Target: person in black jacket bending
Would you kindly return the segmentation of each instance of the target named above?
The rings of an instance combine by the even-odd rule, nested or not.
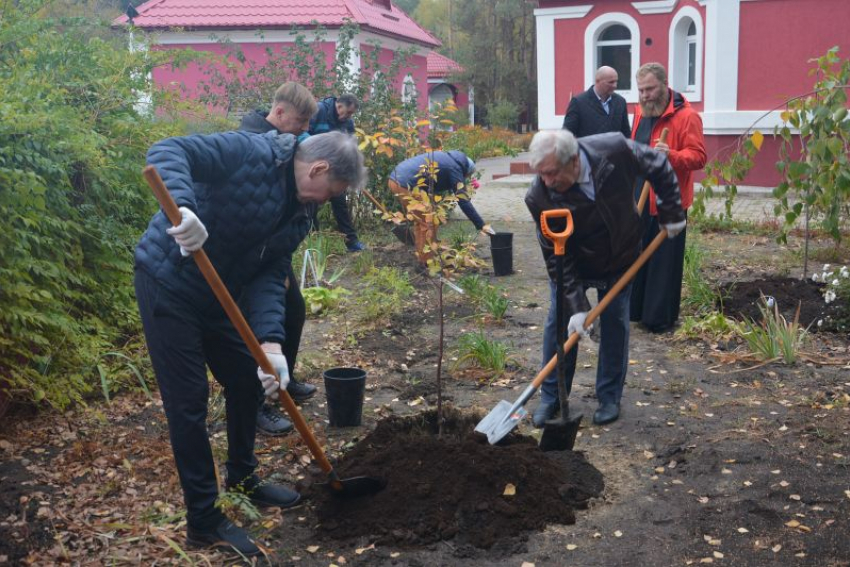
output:
[[[626,138],[631,138],[631,130],[628,119],[628,111],[625,99],[621,96],[615,93],[618,81],[618,75],[616,70],[607,66],[602,66],[595,73],[595,84],[586,91],[572,98],[570,102],[564,119],[563,128],[573,133],[577,138],[609,132],[621,132]]]
[[[353,117],[359,106],[358,98],[351,94],[343,94],[338,97],[327,97],[318,102],[317,109],[310,120],[308,129],[309,135],[314,135],[334,131],[340,131],[351,135],[355,133]],[[355,253],[364,250],[367,246],[360,242],[349,211],[346,194],[331,199],[332,210],[339,229],[344,234],[347,251]],[[318,222],[314,219],[317,227]]]
[[[525,197],[525,202],[537,227],[537,235],[550,279],[550,308],[544,331],[543,366],[556,354],[557,315],[567,322],[568,333],[578,332],[580,336],[588,336],[584,325],[590,305],[586,296],[586,289],[596,288],[599,301],[637,259],[641,250],[642,225],[634,201],[634,185],[639,176],[649,179],[656,189],[660,222],[671,238],[683,230],[685,225],[678,183],[672,168],[664,155],[615,133],[600,134],[578,140],[567,130],[537,132],[529,147],[531,165],[538,173]],[[594,424],[604,424],[617,420],[628,364],[630,284],[618,294],[601,315],[601,333],[596,381],[596,393],[599,406],[593,417]],[[563,261],[564,313],[556,314],[556,259],[551,241],[542,236],[540,214],[550,209],[570,209],[575,230],[567,242]],[[533,414],[533,424],[541,428],[558,410],[557,378],[553,372],[541,385],[541,401]],[[565,355],[567,384],[569,391],[575,371],[577,347]],[[551,223],[552,231],[564,231],[564,221]]]
[[[246,531],[230,522],[215,505],[219,493],[206,423],[209,391],[207,368],[223,387],[226,403],[228,450],[226,487],[244,490],[257,506],[290,507],[299,502],[300,494],[284,486],[262,483],[254,473],[258,463],[254,453],[255,431],[259,389],[270,395],[289,381],[288,365],[281,348],[286,338],[285,281],[293,253],[308,232],[313,208],[353,186],[360,186],[365,178],[364,160],[353,138],[337,132],[314,137],[296,146],[296,138],[290,134],[231,132],[171,138],[155,143],[148,152],[148,163],[155,166],[182,213],[181,224],[173,228],[162,211],[155,214],[135,250],[135,289],[145,336],[168,422],[170,439],[187,510],[187,543],[194,547],[227,547],[249,557],[262,552]],[[241,310],[281,380],[263,372],[254,359],[189,254],[203,247]]]
[[[256,110],[244,116],[240,125],[240,130],[257,133],[264,133],[272,131],[295,135],[300,142],[308,136],[305,132],[311,117],[316,113],[317,105],[309,89],[296,82],[287,82],[280,86],[275,93],[271,110]],[[286,339],[282,346],[283,353],[286,358],[290,372],[290,380],[287,391],[296,402],[301,402],[311,398],[316,393],[316,386],[296,380],[294,375],[296,360],[306,316],[306,306],[295,274],[290,263],[287,273],[286,303],[287,307],[286,328]],[[275,404],[265,402],[265,396],[260,393],[261,400],[257,416],[257,431],[262,434],[273,436],[284,435],[293,429],[292,423],[282,415]]]

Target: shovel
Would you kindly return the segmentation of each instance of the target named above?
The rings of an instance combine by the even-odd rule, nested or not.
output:
[[[512,404],[504,400],[500,401],[494,409],[477,424],[475,431],[486,435],[490,444],[496,444],[515,428],[518,423],[527,413],[523,406],[533,396],[544,380],[554,368],[556,364],[557,357],[553,356],[544,368],[540,370],[532,382],[522,393],[516,401]],[[621,277],[597,305],[589,312],[585,321],[585,328],[589,327],[599,316],[610,303],[635,276],[640,269],[663,242],[667,235],[667,231],[662,229],[655,238],[644,250],[635,262]],[[575,346],[579,339],[579,333],[573,333],[564,345],[563,352],[568,352]]]
[[[563,264],[567,239],[572,235],[574,227],[571,211],[567,209],[557,209],[543,212],[541,216],[541,229],[544,236],[552,241],[556,258],[556,292],[555,307],[556,319],[557,363],[556,367],[560,408],[560,417],[545,421],[539,446],[542,451],[561,451],[573,449],[582,417],[582,414],[570,416],[566,375],[564,343],[566,336],[563,318]],[[549,220],[565,218],[565,229],[561,232],[553,232],[549,226]]]
[[[376,493],[384,488],[385,480],[364,476],[345,479],[340,479],[321,448],[313,433],[285,388],[280,388],[279,399],[299,433],[305,441],[314,457],[328,477],[328,485],[334,495],[344,497],[356,497]],[[200,249],[192,253],[196,263],[234,326],[246,344],[260,367],[268,374],[277,375],[244,317],[214,268],[204,250]],[[168,219],[176,226],[181,223],[181,213],[154,166],[148,165],[143,171],[143,175],[153,191]]]
[[[392,232],[399,241],[406,245],[414,245],[414,239],[409,224],[405,222],[400,224],[395,224],[392,229]],[[390,215],[386,207],[367,190],[365,188],[360,190],[382,213],[388,216]]]
[[[645,181],[640,195],[637,204],[637,210],[639,215],[642,215],[643,210],[649,194],[650,186],[649,181]],[[664,128],[661,133],[659,139],[661,143],[666,143],[669,131],[668,128]]]

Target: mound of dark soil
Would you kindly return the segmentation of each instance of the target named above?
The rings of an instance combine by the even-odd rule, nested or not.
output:
[[[350,500],[338,499],[322,494],[317,506],[320,533],[336,539],[368,537],[376,543],[407,547],[416,547],[443,540],[454,540],[457,544],[489,548],[499,541],[541,530],[548,524],[575,524],[575,508],[585,506],[588,499],[598,495],[604,486],[601,473],[576,452],[542,453],[532,438],[512,435],[497,447],[489,445],[485,437],[473,432],[478,417],[449,410],[442,437],[437,437],[435,411],[406,418],[390,418],[379,423],[375,431],[347,453],[336,469],[342,478],[363,475],[384,477],[387,487],[376,495]],[[515,487],[515,495],[506,495],[508,484]]]
[[[774,297],[780,312],[789,322],[793,320],[798,304],[800,305],[800,324],[804,327],[809,327],[812,332],[819,330],[817,323],[820,319],[826,322],[837,320],[846,315],[841,313],[842,307],[836,302],[826,304],[823,297],[823,284],[809,280],[784,277],[766,277],[766,278],[745,282],[734,282],[721,287],[722,302],[720,308],[725,315],[741,320],[745,318],[761,322],[762,316],[758,306],[763,304],[760,299],[762,295]]]

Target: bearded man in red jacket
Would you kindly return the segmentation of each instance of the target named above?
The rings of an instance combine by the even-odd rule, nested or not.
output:
[[[704,168],[707,159],[701,118],[682,94],[669,88],[665,67],[658,63],[646,63],[636,73],[640,104],[635,109],[632,137],[635,141],[647,144],[666,155],[678,179],[681,193],[682,206],[686,213],[693,202],[694,191],[693,172]],[[686,237],[686,229],[676,237],[665,241],[641,270],[634,281],[630,303],[630,320],[639,322],[652,332],[659,333],[672,329],[679,315]],[[654,191],[650,191],[648,206],[643,210],[644,242],[645,247],[660,231]],[[666,128],[668,132],[666,143],[660,141],[661,132]],[[643,179],[636,185],[636,201],[643,186]]]

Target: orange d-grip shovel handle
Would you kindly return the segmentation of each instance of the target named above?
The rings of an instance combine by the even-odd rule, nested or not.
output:
[[[574,228],[571,211],[568,209],[555,209],[544,211],[541,215],[541,229],[545,237],[553,242],[556,255],[560,256],[565,254],[565,247],[567,239],[573,234]],[[565,230],[561,232],[553,232],[548,225],[549,219],[565,218],[566,222]]]

